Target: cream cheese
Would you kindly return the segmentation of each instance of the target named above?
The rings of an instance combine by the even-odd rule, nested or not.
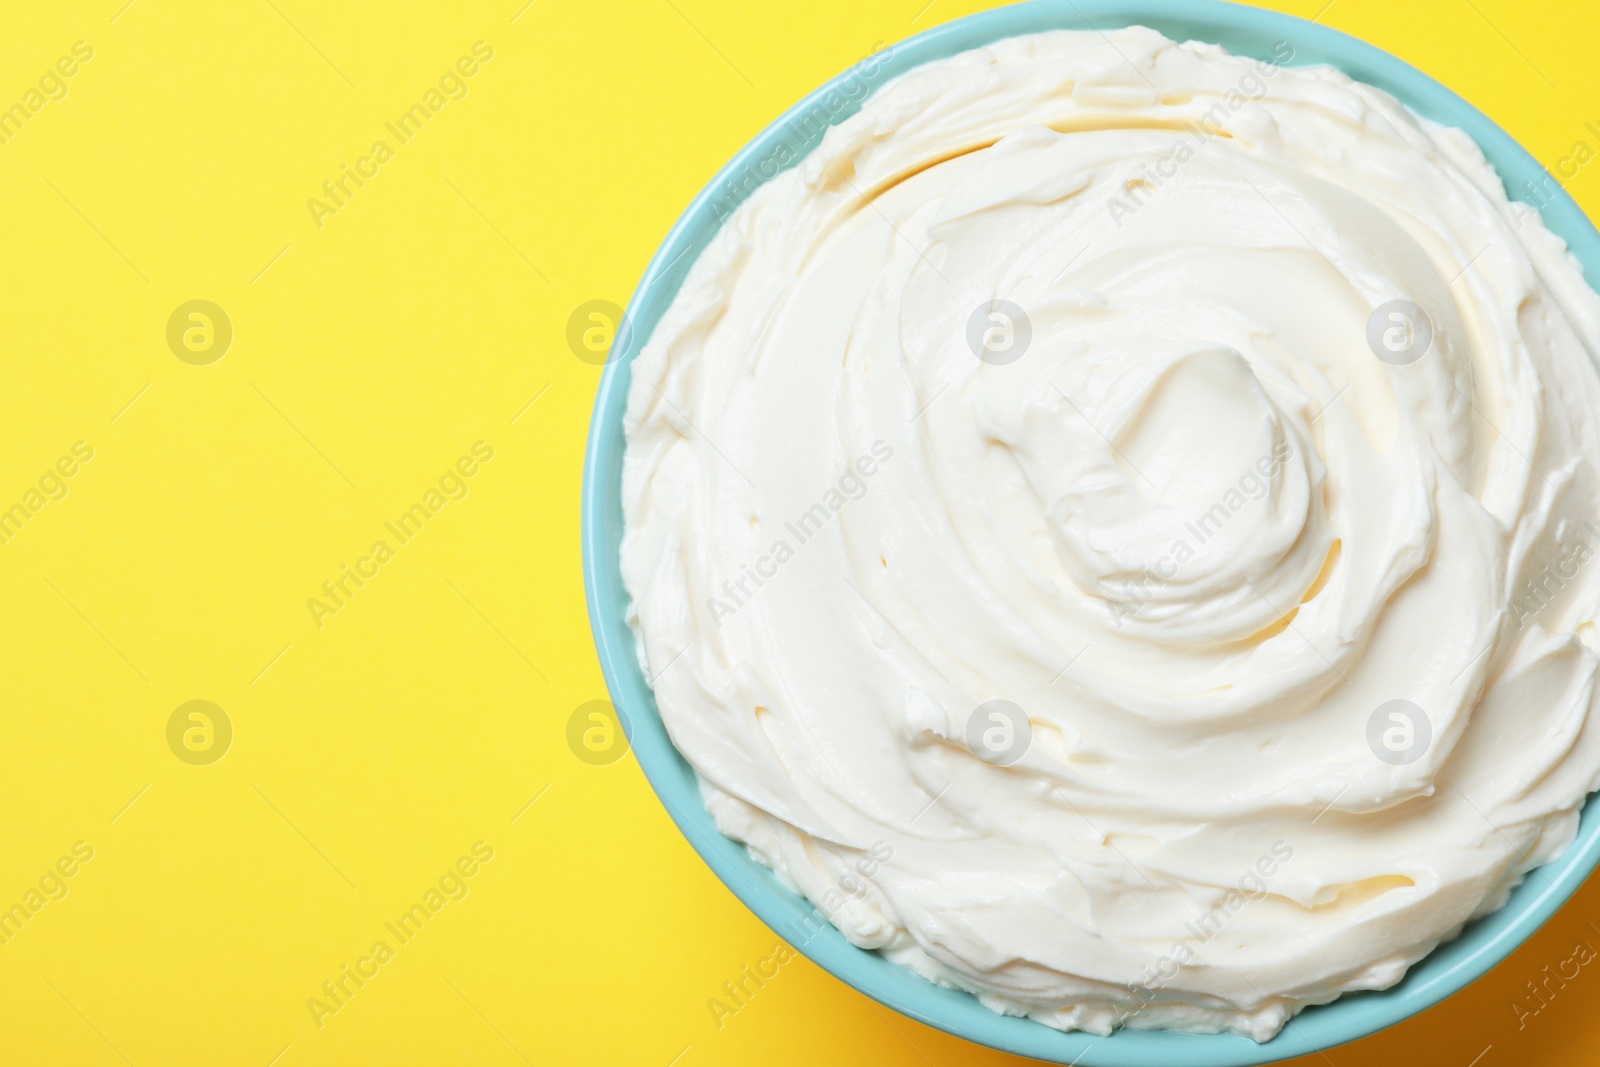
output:
[[[1572,842],[1584,796],[1600,782],[1600,738],[1593,724],[1600,554],[1600,302],[1563,244],[1508,197],[1472,140],[1327,67],[1285,68],[1135,29],[1023,36],[921,67],[882,88],[798,166],[755,190],[704,252],[635,364],[625,432],[623,568],[641,654],[671,739],[697,770],[712,815],[853,940],[999,1011],[1101,1034],[1123,1025],[1272,1037],[1295,1011],[1352,990],[1383,988]]]

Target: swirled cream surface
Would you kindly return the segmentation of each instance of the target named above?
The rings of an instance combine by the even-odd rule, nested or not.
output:
[[[1474,143],[1333,70],[1263,63],[1139,29],[1025,36],[924,66],[884,86],[797,166],[755,190],[704,251],[634,367],[625,434],[623,568],[642,656],[670,737],[698,772],[716,823],[815,904],[817,918],[934,982],[971,991],[993,1010],[1102,1034],[1120,1026],[1273,1036],[1295,1011],[1352,990],[1384,988],[1572,842],[1584,796],[1600,782],[1600,740],[1594,723],[1600,540],[1600,302],[1563,244],[1507,195]]]

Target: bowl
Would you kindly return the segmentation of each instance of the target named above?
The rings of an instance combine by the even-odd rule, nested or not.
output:
[[[878,1002],[938,1029],[996,1049],[1078,1067],[1146,1067],[1155,1063],[1203,1067],[1243,1067],[1316,1052],[1371,1034],[1431,1007],[1483,975],[1536,931],[1574,892],[1600,861],[1600,805],[1586,805],[1576,839],[1565,854],[1528,877],[1501,910],[1468,925],[1460,936],[1421,960],[1399,984],[1386,990],[1354,993],[1302,1012],[1271,1041],[1259,1044],[1241,1036],[1122,1030],[1107,1037],[1057,1031],[1029,1019],[996,1015],[967,993],[937,987],[875,953],[855,947],[739,844],[721,835],[700,799],[694,771],[669,742],[625,620],[629,599],[620,575],[622,430],[632,360],[672,302],[697,253],[706,247],[729,212],[753,188],[808,152],[820,138],[819,124],[795,121],[823,110],[834,124],[859,110],[864,65],[830,80],[763,131],[730,161],[692,203],[667,236],[638,285],[601,379],[588,441],[581,505],[581,535],[588,608],[604,676],[637,760],[672,818],[708,865],[757,916],[822,968]],[[1347,35],[1291,16],[1214,0],[1042,0],[982,12],[921,33],[874,57],[872,89],[917,66],[1012,36],[1057,29],[1106,29],[1145,24],[1178,41],[1191,39],[1218,44],[1236,54],[1267,60],[1279,41],[1294,45],[1293,65],[1330,64],[1395,96],[1420,115],[1465,131],[1477,142],[1516,200],[1538,195],[1544,222],[1575,252],[1592,286],[1600,276],[1600,232],[1531,155],[1468,102],[1405,62]]]

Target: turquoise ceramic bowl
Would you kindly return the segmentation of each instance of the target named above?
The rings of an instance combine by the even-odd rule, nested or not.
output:
[[[726,213],[760,181],[775,174],[774,156],[789,159],[812,148],[818,138],[803,139],[797,117],[823,109],[836,123],[859,109],[860,99],[838,106],[846,77],[859,99],[860,72],[831,80],[769,127],[728,163],[679,219],[646,271],[629,307],[630,329],[622,330],[600,385],[589,437],[582,501],[582,540],[589,613],[605,676],[640,765],[679,828],[726,885],[767,924],[820,966],[872,998],[924,1023],[994,1048],[1078,1067],[1241,1067],[1301,1055],[1358,1039],[1421,1012],[1480,977],[1522,943],[1568,899],[1600,860],[1600,804],[1585,808],[1577,840],[1565,856],[1532,874],[1503,909],[1475,923],[1413,968],[1403,982],[1386,991],[1357,993],[1305,1011],[1268,1044],[1234,1036],[1122,1030],[1106,1038],[1056,1031],[1030,1020],[995,1015],[970,995],[936,987],[874,953],[857,948],[717,828],[701,803],[693,770],[669,742],[624,619],[628,600],[620,575],[622,428],[633,358],[673,299],[697,253],[708,245]],[[1423,116],[1463,129],[1476,140],[1517,200],[1538,196],[1546,224],[1571,245],[1592,284],[1600,277],[1600,233],[1527,151],[1465,100],[1401,60],[1354,38],[1294,17],[1213,0],[1040,0],[974,15],[920,34],[884,53],[870,81],[875,88],[913,67],[1012,36],[1055,29],[1106,29],[1142,23],[1174,39],[1214,42],[1235,53],[1268,60],[1281,40],[1294,45],[1293,65],[1328,64],[1391,93]]]

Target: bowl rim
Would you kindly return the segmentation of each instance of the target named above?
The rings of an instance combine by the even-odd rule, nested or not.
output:
[[[1412,967],[1402,982],[1386,990],[1351,993],[1298,1014],[1274,1039],[1260,1044],[1240,1036],[1122,1029],[1107,1037],[1055,1030],[1030,1019],[993,1013],[969,993],[937,987],[873,951],[854,947],[811,904],[782,885],[738,843],[720,834],[702,801],[694,772],[668,739],[626,621],[630,603],[620,574],[622,429],[633,360],[674,298],[697,254],[709,244],[729,211],[755,186],[797,163],[821,136],[793,151],[797,119],[825,107],[835,123],[856,112],[871,92],[849,99],[868,69],[874,89],[917,66],[1010,37],[1056,29],[1102,30],[1144,24],[1173,39],[1218,43],[1233,53],[1266,60],[1279,41],[1295,48],[1291,66],[1331,64],[1352,77],[1385,90],[1428,119],[1464,130],[1479,145],[1515,200],[1535,205],[1548,228],[1566,241],[1593,287],[1600,278],[1600,234],[1562,185],[1507,133],[1463,98],[1398,58],[1347,34],[1287,14],[1215,0],[1033,0],[981,12],[929,29],[828,80],[769,125],[722,168],[675,223],[638,283],[599,384],[588,437],[581,497],[580,533],[587,606],[604,678],[639,765],[676,825],[724,884],[767,925],[825,970],[868,997],[937,1029],[1002,1051],[1080,1067],[1138,1067],[1156,1062],[1181,1062],[1190,1067],[1248,1067],[1324,1050],[1359,1039],[1416,1015],[1470,984],[1508,956],[1566,902],[1600,861],[1600,805],[1585,805],[1574,842],[1560,858],[1529,873],[1500,910],[1475,921]],[[775,166],[779,145],[789,145],[791,158]]]

